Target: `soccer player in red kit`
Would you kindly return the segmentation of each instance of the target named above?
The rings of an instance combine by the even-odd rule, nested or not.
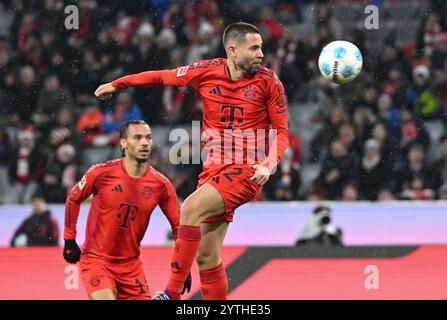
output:
[[[227,55],[227,59],[220,58],[198,62],[172,70],[149,71],[123,77],[101,86],[95,91],[95,95],[101,99],[108,99],[116,91],[126,87],[177,86],[188,86],[197,89],[203,100],[203,109],[204,147],[209,152],[200,175],[198,187],[184,202],[181,208],[179,229],[171,264],[171,275],[166,290],[157,293],[156,300],[180,299],[182,287],[195,258],[200,269],[201,291],[204,299],[227,299],[228,282],[224,267],[221,261],[221,249],[229,224],[233,219],[235,209],[254,199],[263,184],[267,182],[271,173],[283,154],[288,144],[287,109],[283,86],[274,72],[262,66],[262,40],[259,30],[251,24],[240,22],[230,25],[224,30],[223,41]],[[248,155],[263,147],[267,150],[269,143],[268,131],[270,127],[277,131],[266,156],[256,157],[253,162]],[[243,131],[255,131],[256,144],[248,143],[248,139],[238,139]],[[230,146],[225,143],[229,140],[237,142]]]
[[[142,264],[139,258],[139,246],[148,226],[151,214],[158,204],[169,221],[176,238],[179,224],[180,205],[174,188],[170,181],[147,163],[152,147],[151,129],[143,120],[132,120],[121,125],[120,142],[123,154],[123,158],[92,166],[68,195],[66,203],[64,238],[64,257],[67,262],[74,263],[80,260],[81,276],[85,287],[91,299],[151,299]],[[76,227],[81,203],[91,195],[93,196],[87,222],[86,238],[83,247],[82,254],[76,242]]]

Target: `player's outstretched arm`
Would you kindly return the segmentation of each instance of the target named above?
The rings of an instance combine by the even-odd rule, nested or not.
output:
[[[110,99],[114,92],[127,87],[139,87],[148,88],[156,86],[176,86],[180,87],[185,86],[196,88],[203,73],[203,70],[199,68],[190,68],[191,65],[169,70],[159,70],[142,72],[121,77],[109,83],[99,86],[95,92],[95,96],[103,100]]]

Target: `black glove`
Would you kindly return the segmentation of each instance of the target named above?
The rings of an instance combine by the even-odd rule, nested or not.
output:
[[[69,263],[75,263],[79,261],[81,253],[81,251],[78,245],[75,240],[65,240],[65,242],[63,254],[64,259]]]
[[[184,283],[184,286],[181,294],[183,295],[186,291],[187,292],[189,293],[191,289],[192,279],[190,271]]]

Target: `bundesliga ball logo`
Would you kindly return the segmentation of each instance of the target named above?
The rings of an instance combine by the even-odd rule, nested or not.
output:
[[[347,41],[333,41],[324,47],[321,52],[318,60],[318,64],[320,71],[324,78],[334,83],[345,84],[350,82],[356,78],[360,72],[362,68],[363,59],[360,50],[353,44]]]

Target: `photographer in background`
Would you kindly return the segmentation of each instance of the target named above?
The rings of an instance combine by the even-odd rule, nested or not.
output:
[[[342,230],[336,226],[332,223],[331,212],[331,208],[324,206],[318,206],[313,210],[313,214],[311,217],[306,223],[296,243],[296,246],[305,245],[314,245],[337,246],[343,246],[342,234]]]

